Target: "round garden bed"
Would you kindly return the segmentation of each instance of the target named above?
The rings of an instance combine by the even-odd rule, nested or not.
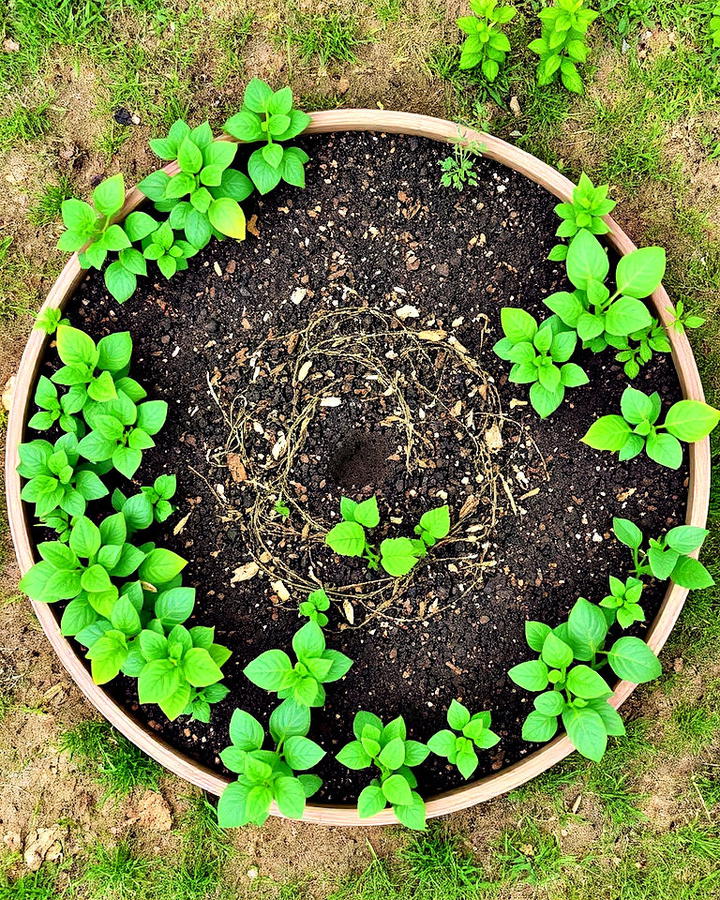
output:
[[[573,185],[546,165],[494,138],[466,133],[487,148],[476,166],[479,183],[460,192],[439,184],[440,166],[458,126],[410,114],[340,111],[318,114],[300,144],[310,156],[306,191],[284,187],[245,204],[251,232],[246,242],[213,242],[170,282],[145,281],[132,301],[120,307],[108,294],[97,272],[85,275],[71,259],[47,300],[96,340],[115,330],[132,332],[134,371],[153,397],[166,400],[171,410],[162,437],[143,459],[142,484],[165,472],[178,475],[177,514],[152,530],[151,538],[189,559],[185,583],[198,588],[198,615],[234,653],[223,670],[230,695],[214,708],[211,724],[166,720],[153,705],[138,706],[135,682],[121,677],[104,689],[92,683],[78,647],[61,636],[53,608],[34,604],[44,628],[72,675],[94,704],[127,736],[170,769],[213,793],[221,793],[227,774],[219,760],[232,710],[238,705],[264,720],[274,703],[241,672],[264,649],[288,646],[298,626],[297,601],[321,584],[333,600],[327,643],[355,660],[348,677],[330,687],[326,706],[314,712],[312,736],[329,752],[317,770],[326,783],[305,811],[307,820],[359,824],[352,805],[368,776],[340,767],[333,756],[350,738],[354,712],[369,708],[386,720],[402,713],[418,741],[444,727],[446,706],[456,697],[472,710],[491,710],[499,744],[481,757],[474,783],[467,785],[457,771],[435,756],[417,775],[433,816],[500,794],[549,767],[572,749],[564,737],[539,749],[519,736],[533,697],[510,682],[506,671],[529,656],[522,631],[526,620],[563,621],[577,597],[607,594],[608,575],[627,572],[627,551],[610,534],[613,515],[632,519],[652,535],[682,523],[704,526],[708,493],[708,440],[689,445],[679,470],[663,469],[644,456],[623,463],[578,442],[596,416],[615,412],[628,379],[610,354],[583,353],[578,360],[590,377],[549,419],[540,420],[491,347],[500,336],[500,307],[519,306],[541,319],[548,313],[541,300],[565,285],[564,265],[546,259],[556,240],[555,197],[568,198]],[[381,509],[380,538],[405,533],[432,507],[448,504],[453,526],[450,537],[400,582],[332,552],[322,538],[337,521],[341,496],[362,500],[374,493]],[[23,571],[35,561],[34,542],[19,495],[16,456],[37,375],[55,365],[42,336],[34,333],[23,357],[9,431],[8,492],[12,534]],[[660,355],[642,369],[635,386],[668,402],[703,397],[687,339],[670,330],[674,355]],[[659,650],[678,615],[687,590],[654,582],[643,595],[648,625],[631,629]],[[609,242],[618,254],[634,247],[610,219]],[[653,297],[656,315],[668,322],[669,300],[661,287]],[[624,681],[616,687],[613,706],[625,700],[633,686]],[[395,821],[390,808],[366,823]],[[127,212],[143,198],[136,193],[128,198]]]

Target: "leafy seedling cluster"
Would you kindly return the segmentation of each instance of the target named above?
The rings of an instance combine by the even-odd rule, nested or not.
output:
[[[609,576],[609,583],[610,593],[600,601],[600,606],[604,609],[613,610],[615,619],[622,629],[627,629],[636,622],[645,622],[645,615],[639,601],[644,587],[643,582],[635,577],[628,577],[625,582],[613,576]]]
[[[113,469],[131,480],[141,464],[143,451],[154,444],[152,437],[163,427],[168,409],[165,401],[147,399],[145,389],[129,375],[133,343],[128,332],[115,332],[95,343],[87,334],[55,318],[44,321],[45,327],[57,326],[56,346],[61,365],[50,378],[40,377],[36,391],[37,412],[30,418],[29,427],[62,433],[53,443],[40,438],[20,445],[18,472],[25,480],[20,497],[33,505],[38,522],[56,532],[56,539],[38,544],[39,561],[23,575],[20,587],[34,602],[65,602],[60,624],[62,633],[85,646],[94,681],[102,685],[122,673],[137,680],[140,703],[157,703],[170,720],[184,714],[209,722],[211,704],[223,699],[228,689],[219,683],[230,650],[214,642],[214,629],[197,625],[187,629],[183,624],[193,614],[196,590],[182,586],[181,572],[187,562],[172,551],[135,539],[136,534],[172,515],[176,477],[164,474],[129,497],[116,487],[110,500],[115,511],[97,524],[87,515],[89,504],[110,494],[103,478]]]
[[[644,536],[640,528],[630,520],[622,518],[613,518],[613,532],[618,541],[631,549],[634,575],[638,577],[649,576],[662,581],[669,579],[680,586],[694,590],[704,589],[713,585],[714,581],[705,566],[690,554],[699,550],[708,532],[696,526],[678,526],[671,529],[662,537],[649,539],[647,548],[643,550]]]
[[[595,187],[587,175],[583,172],[576,187],[574,188],[571,202],[562,202],[553,209],[562,221],[556,232],[558,237],[573,238],[582,230],[586,230],[595,235],[601,235],[609,232],[609,227],[603,217],[609,214],[616,206],[616,202],[608,198],[609,185]],[[567,258],[567,244],[558,244],[550,251],[549,258],[553,260],[563,260]]]
[[[606,750],[608,737],[626,733],[622,720],[608,700],[612,695],[612,688],[598,670],[608,665],[614,674],[636,684],[653,680],[662,673],[658,659],[642,639],[629,636],[620,637],[606,650],[609,622],[605,609],[580,597],[571,610],[567,621],[554,628],[540,622],[526,622],[526,639],[529,647],[539,654],[538,658],[514,666],[508,673],[512,681],[526,690],[539,694],[534,700],[534,709],[525,720],[522,731],[523,739],[533,742],[546,742],[556,734],[561,722],[571,742],[581,755],[598,762]]]
[[[474,773],[479,763],[476,749],[486,750],[495,746],[501,738],[490,729],[491,721],[491,713],[486,711],[472,715],[468,709],[457,700],[453,700],[448,708],[446,716],[449,729],[443,729],[434,734],[428,741],[428,747],[435,755],[446,758],[451,764],[456,765],[463,777],[467,779]]]
[[[417,741],[407,739],[407,727],[401,715],[384,726],[379,717],[370,712],[360,711],[354,717],[353,730],[355,738],[341,749],[336,758],[343,765],[352,770],[361,770],[373,767],[380,773],[362,791],[358,798],[358,815],[362,818],[372,817],[390,805],[401,823],[412,829],[421,830],[425,828],[426,809],[423,799],[416,790],[417,780],[412,769],[424,762],[430,751],[427,745]]]
[[[280,144],[297,136],[306,128],[310,117],[293,107],[292,91],[287,87],[275,92],[260,79],[254,79],[246,86],[243,110],[226,122],[224,132],[245,142],[263,141],[264,145],[248,158],[248,175],[232,167],[239,145],[229,140],[216,140],[207,121],[192,129],[185,120],[175,120],[166,137],[150,139],[150,147],[157,156],[178,168],[174,175],[162,169],[147,175],[138,186],[162,218],[144,211],[131,212],[122,223],[117,222],[125,202],[125,185],[121,173],[105,180],[93,190],[92,204],[73,198],[63,201],[61,211],[66,231],[59,237],[58,248],[68,252],[78,251],[81,267],[102,269],[111,254],[118,254],[104,270],[104,282],[112,297],[123,303],[136,291],[138,278],[148,276],[148,262],[153,262],[166,279],[188,268],[188,261],[213,238],[245,240],[246,222],[241,204],[256,188],[264,195],[282,181],[304,188],[304,166],[309,157],[301,149]]]
[[[282,143],[295,138],[305,130],[310,122],[310,117],[305,113],[293,107],[293,96],[290,88],[286,87],[274,92],[268,85],[256,77],[247,86],[244,96],[243,108],[225,123],[224,130],[238,140],[249,143],[263,142],[263,146],[253,152],[248,161],[248,173],[254,185],[261,194],[269,193],[282,181],[301,188],[305,186],[304,166],[310,157],[300,148],[283,146]]]
[[[621,400],[621,415],[604,415],[595,421],[581,440],[593,449],[617,452],[620,460],[630,460],[645,451],[649,458],[666,467],[676,469],[682,464],[683,453],[681,441],[692,443],[703,439],[714,429],[720,420],[720,412],[704,402],[693,400],[680,400],[670,407],[663,423],[658,422],[661,411],[661,399],[656,391],[651,396],[629,386],[623,392]]]
[[[427,550],[448,535],[450,530],[449,508],[445,506],[432,509],[424,513],[415,529],[416,538],[401,537],[384,539],[378,548],[368,541],[366,530],[379,526],[380,518],[376,496],[358,503],[348,498],[342,497],[340,508],[342,521],[332,528],[325,537],[325,543],[341,556],[364,558],[370,569],[375,570],[380,566],[391,576],[400,577],[409,573],[419,560],[427,555]]]
[[[456,21],[458,26],[467,36],[462,45],[459,65],[460,69],[469,69],[480,66],[483,74],[488,81],[492,82],[496,79],[510,49],[510,43],[501,26],[511,21],[517,12],[512,6],[498,6],[497,0],[470,0],[470,7],[474,15],[461,17]]]
[[[537,80],[539,85],[548,85],[559,78],[566,89],[575,93],[583,93],[583,82],[577,66],[587,61],[589,53],[589,47],[587,43],[587,32],[589,27],[599,14],[586,6],[585,0],[555,0],[553,6],[542,9],[538,14],[542,24],[541,37],[529,43],[529,49],[538,55]]]
[[[505,307],[501,311],[501,324],[505,336],[496,343],[493,349],[497,356],[513,363],[508,379],[515,383],[531,385],[529,394],[531,404],[541,417],[545,418],[553,413],[564,400],[566,388],[580,386],[588,383],[588,377],[579,365],[569,362],[577,344],[577,334],[563,325],[559,317],[553,316],[543,321],[539,326],[533,316],[521,309]]]
[[[318,776],[305,773],[325,757],[325,751],[307,736],[311,722],[310,709],[287,700],[272,712],[269,721],[269,730],[273,745],[273,749],[263,749],[267,739],[265,730],[258,720],[244,710],[236,709],[232,716],[229,729],[231,745],[220,753],[223,764],[239,777],[226,788],[218,803],[218,821],[221,827],[239,827],[249,824],[262,825],[268,817],[271,805],[274,801],[281,814],[292,819],[302,819],[306,802],[323,784]]]

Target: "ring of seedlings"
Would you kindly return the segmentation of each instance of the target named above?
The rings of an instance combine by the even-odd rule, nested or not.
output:
[[[265,573],[282,603],[292,594],[311,592],[319,587],[314,554],[333,524],[313,518],[306,505],[293,499],[293,468],[298,458],[306,452],[308,435],[325,409],[356,391],[362,394],[361,407],[370,406],[409,474],[424,468],[435,451],[433,436],[440,419],[461,448],[472,487],[450,530],[441,535],[446,545],[457,545],[457,556],[444,556],[442,563],[454,565],[465,594],[474,592],[492,561],[486,559],[489,538],[499,518],[509,512],[519,516],[527,488],[516,498],[518,461],[536,458],[536,469],[545,477],[542,456],[519,424],[503,413],[495,385],[464,346],[441,330],[413,331],[393,316],[366,306],[316,312],[303,330],[264,339],[244,361],[255,382],[290,378],[293,395],[280,412],[261,400],[249,409],[242,390],[228,401],[208,376],[209,390],[222,415],[228,435],[223,446],[208,454],[208,462],[228,472],[224,487],[204,478],[223,510],[222,519],[240,527],[249,561],[234,572],[234,583]],[[412,582],[412,576],[400,581],[382,565],[389,577],[324,587],[330,599],[342,607],[346,627],[360,628],[377,615],[396,621],[422,620],[442,611],[438,603],[421,601],[413,615],[396,613]],[[461,410],[455,410],[439,396],[450,369],[463,373],[466,399]],[[339,360],[353,367],[352,383],[332,371]],[[363,620],[355,622],[354,603],[365,608]],[[420,377],[419,366],[433,374],[434,384]],[[411,407],[419,405],[426,411],[423,418],[413,414]],[[430,555],[425,565],[438,562]],[[408,396],[411,388],[420,398]]]
[[[245,487],[252,495],[252,514],[243,525],[257,567],[277,575],[267,564],[275,543],[292,536],[311,549],[323,540],[340,557],[355,557],[387,574],[363,598],[369,616],[386,613],[420,564],[432,563],[437,545],[468,542],[467,524],[479,531],[473,547],[489,534],[505,500],[517,512],[507,463],[499,464],[487,435],[517,424],[503,415],[491,382],[464,347],[442,332],[416,332],[383,313],[364,307],[315,315],[305,330],[256,347],[253,361],[260,376],[273,344],[295,345],[284,362],[295,390],[289,419],[272,421],[273,449],[262,465],[255,450],[257,413],[211,389],[228,429],[228,439],[208,462],[227,467],[229,452],[254,462]],[[195,590],[181,585],[185,559],[136,535],[171,515],[176,479],[166,474],[129,497],[117,489],[111,498],[115,512],[96,524],[87,513],[92,503],[109,495],[103,479],[112,468],[132,480],[168,413],[164,401],[146,399],[145,389],[129,375],[133,341],[128,333],[114,333],[97,342],[64,321],[58,310],[45,310],[36,325],[55,337],[61,366],[38,382],[30,426],[55,438],[31,440],[19,447],[22,499],[34,505],[37,525],[57,538],[37,544],[41,560],[24,575],[20,586],[35,602],[65,601],[60,629],[86,647],[94,681],[105,684],[121,673],[137,679],[140,703],[157,703],[170,720],[184,714],[208,722],[212,704],[226,698],[221,668],[231,651],[215,642],[213,628],[185,625],[195,606]],[[224,128],[240,141],[261,143],[248,160],[248,175],[231,167],[238,145],[213,141],[208,123],[192,129],[181,121],[150,145],[163,160],[178,160],[179,174],[152,173],[139,185],[163,220],[141,210],[116,223],[125,195],[122,175],[109,178],[93,191],[93,206],[77,199],[64,201],[61,249],[78,252],[81,266],[103,268],[107,289],[120,302],[127,300],[152,261],[168,279],[213,238],[245,237],[245,216],[239,204],[255,189],[264,195],[282,180],[303,188],[305,152],[282,144],[305,130],[310,118],[294,108],[290,88],[275,91],[256,78],[247,85],[243,108]],[[397,409],[388,425],[402,434],[408,472],[419,465],[427,439],[402,396],[413,380],[429,404],[443,408],[438,391],[413,379],[413,360],[422,357],[463,368],[475,381],[484,405],[475,413],[477,430],[446,409],[475,452],[480,491],[467,509],[430,508],[409,534],[372,542],[381,515],[375,496],[359,503],[343,497],[338,524],[317,522],[288,496],[288,473],[318,410],[333,392],[332,360],[352,356]],[[537,656],[510,669],[510,680],[537,695],[521,732],[526,741],[545,742],[563,728],[577,751],[593,761],[602,758],[609,736],[624,734],[623,721],[611,705],[610,674],[637,684],[659,677],[661,663],[640,637],[609,634],[645,620],[641,596],[647,579],[667,579],[692,590],[714,583],[704,566],[694,557],[707,531],[682,525],[648,541],[634,522],[615,518],[613,533],[632,552],[627,571],[609,579],[609,594],[595,603],[579,597],[565,623],[526,622],[526,643]],[[606,233],[607,187],[595,188],[584,174],[570,202],[558,204],[559,236],[571,240],[552,249],[550,258],[565,261],[573,292],[557,292],[545,300],[553,315],[540,324],[522,310],[504,309],[497,355],[511,362],[510,381],[530,385],[530,402],[542,418],[552,414],[570,388],[588,379],[571,358],[578,345],[597,353],[611,347],[631,379],[655,352],[669,352],[667,336],[644,304],[664,275],[665,257],[661,247],[639,249],[621,259],[609,288],[610,259],[595,235]],[[227,827],[264,823],[273,804],[286,817],[302,818],[306,801],[323,783],[309,772],[326,754],[309,736],[312,710],[326,703],[326,686],[344,677],[354,662],[325,642],[332,599],[357,598],[354,584],[325,588],[285,561],[279,571],[291,589],[303,594],[298,613],[309,620],[294,634],[291,648],[266,650],[244,668],[247,679],[279,698],[266,729],[248,711],[235,709],[222,762],[238,776],[219,798],[218,822]],[[341,765],[370,773],[358,800],[358,815],[368,819],[391,805],[399,821],[412,829],[425,829],[426,809],[413,771],[433,752],[470,778],[478,766],[478,753],[498,743],[488,710],[474,713],[454,699],[447,710],[447,726],[424,743],[411,738],[402,716],[384,724],[373,712],[359,711],[353,721],[353,738],[336,756]],[[720,412],[697,400],[675,402],[660,425],[661,398],[627,387],[619,415],[599,417],[582,440],[629,459],[643,451],[660,464],[676,468],[682,461],[680,441],[700,441],[718,424]],[[558,0],[537,48],[548,81],[557,68],[544,43],[567,6],[582,33],[591,19],[578,0]],[[494,31],[493,52],[482,56],[471,39],[463,49],[468,66],[483,63],[487,77],[496,74],[491,62],[508,49]],[[474,11],[500,25],[511,17],[507,9],[479,0]],[[672,328],[698,327],[703,321],[676,310]],[[561,78],[575,91],[574,65],[561,62]],[[455,562],[482,569],[482,557],[461,553]],[[372,335],[358,327],[361,321],[379,327]],[[468,21],[468,35],[482,29]]]

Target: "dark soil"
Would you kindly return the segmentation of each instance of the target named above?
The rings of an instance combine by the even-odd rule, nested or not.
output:
[[[506,678],[509,667],[528,657],[522,630],[527,619],[559,623],[580,594],[599,601],[607,592],[607,575],[627,576],[628,554],[610,535],[613,515],[631,517],[652,535],[685,519],[687,466],[674,473],[641,457],[623,464],[578,442],[596,415],[616,411],[627,380],[610,353],[580,359],[591,379],[544,422],[526,404],[527,388],[507,382],[507,365],[493,355],[502,305],[517,305],[545,318],[542,298],[564,286],[563,269],[546,259],[555,232],[554,198],[532,182],[490,161],[478,161],[479,186],[459,192],[439,186],[439,162],[448,151],[430,140],[367,134],[339,134],[302,140],[311,157],[305,192],[286,187],[246,206],[257,222],[245,243],[214,242],[171,282],[147,280],[127,305],[109,299],[97,272],[85,279],[67,311],[71,320],[97,338],[111,330],[130,329],[135,343],[133,374],[172,409],[157,447],[144,456],[142,484],[164,471],[178,474],[178,513],[151,536],[189,559],[184,581],[198,588],[197,621],[217,627],[216,639],[234,650],[225,670],[230,697],[214,709],[212,725],[165,721],[154,707],[137,708],[134,682],[120,679],[108,688],[173,745],[211,767],[222,770],[217,754],[228,743],[226,723],[237,705],[265,719],[277,701],[249,683],[241,670],[257,654],[271,647],[289,649],[304,585],[321,582],[335,598],[328,642],[356,660],[345,681],[328,686],[328,705],[313,713],[313,735],[329,752],[319,771],[326,780],[320,800],[351,803],[370,775],[348,772],[333,761],[334,752],[351,737],[352,715],[363,707],[388,718],[403,714],[415,738],[426,739],[445,724],[444,711],[455,696],[475,711],[489,709],[502,743],[481,757],[478,777],[512,763],[535,748],[520,740],[520,727],[533,698]],[[424,511],[447,501],[456,530],[395,596],[381,573],[369,573],[359,561],[337,558],[322,544],[323,529],[336,522],[342,494],[361,499],[376,492],[383,520],[376,537],[406,535]],[[635,384],[645,391],[660,390],[666,405],[681,396],[670,356],[645,367]],[[458,773],[433,757],[418,773],[425,796],[463,783]],[[260,552],[258,535],[268,550],[266,569],[250,580],[231,583],[233,572]],[[333,398],[330,405],[314,406],[307,432],[298,444],[291,428],[310,399]],[[398,400],[406,402],[417,430],[411,464],[406,466],[407,429]],[[649,623],[659,607],[665,585],[651,585],[643,597]],[[339,355],[317,353],[329,332],[341,339]],[[301,334],[319,312],[338,311],[306,337]],[[469,371],[456,340],[487,374]],[[299,381],[301,354],[311,354],[312,367]],[[402,324],[392,314],[406,306],[417,308]],[[279,499],[292,510],[286,521],[273,507]],[[182,532],[174,536],[173,526],[190,513]],[[388,393],[382,373],[397,380]],[[249,419],[232,432],[243,409]]]

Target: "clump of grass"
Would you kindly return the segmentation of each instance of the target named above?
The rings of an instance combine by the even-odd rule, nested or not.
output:
[[[28,212],[28,220],[37,227],[48,225],[59,219],[63,201],[72,197],[74,193],[72,181],[67,175],[61,174],[55,184],[47,184],[35,198],[35,202]]]
[[[59,749],[78,759],[83,769],[105,789],[104,800],[110,797],[126,797],[134,788],[139,787],[157,790],[163,772],[162,768],[111,727],[108,723],[99,721],[84,721],[65,733],[60,738]]]
[[[720,714],[712,701],[708,702],[701,700],[696,702],[683,701],[673,710],[666,729],[664,744],[672,751],[681,752],[700,753],[710,745],[720,733]]]
[[[55,883],[56,867],[46,864],[36,871],[23,874],[16,878],[12,878],[5,866],[0,869],[0,900],[55,900],[60,896],[57,891]],[[12,861],[8,860],[10,866]]]
[[[357,58],[354,50],[363,42],[359,36],[356,16],[342,12],[316,13],[305,13],[297,11],[293,15],[291,23],[285,26],[282,37],[288,45],[296,48],[300,57],[305,62],[316,58],[323,67],[332,62],[355,62]]]
[[[214,41],[218,49],[222,52],[224,57],[216,82],[221,81],[233,72],[242,72],[244,68],[242,54],[251,35],[255,21],[255,13],[246,11],[235,15],[231,20],[221,20],[216,23],[213,31]]]
[[[520,882],[536,887],[545,885],[561,877],[565,869],[578,863],[576,858],[563,853],[556,836],[540,829],[537,824],[529,819],[525,819],[516,826],[505,831],[493,855],[498,869],[498,886],[508,882]]]
[[[0,118],[0,149],[6,149],[27,142],[41,138],[51,130],[51,124],[47,115],[50,102],[49,100],[36,107],[32,108],[20,104],[10,115]]]
[[[403,0],[371,0],[372,5],[378,18],[385,24],[398,21],[403,10]]]
[[[398,900],[402,896],[397,890],[387,863],[378,857],[373,847],[369,844],[372,857],[371,863],[362,873],[345,878],[340,884],[335,891],[328,895],[327,900]]]
[[[7,323],[22,314],[32,314],[39,300],[35,286],[38,277],[45,273],[38,270],[37,262],[14,249],[12,236],[0,239],[0,322]]]
[[[401,866],[399,880],[409,895],[418,900],[471,900],[489,885],[483,870],[468,851],[463,848],[459,836],[448,833],[442,826],[431,826],[427,833],[414,836],[409,845],[398,853]]]
[[[91,852],[90,860],[83,873],[82,880],[87,886],[90,900],[139,900],[147,895],[148,879],[152,870],[149,860],[134,855],[128,843],[122,842],[113,847],[107,848],[101,844],[96,845]]]

